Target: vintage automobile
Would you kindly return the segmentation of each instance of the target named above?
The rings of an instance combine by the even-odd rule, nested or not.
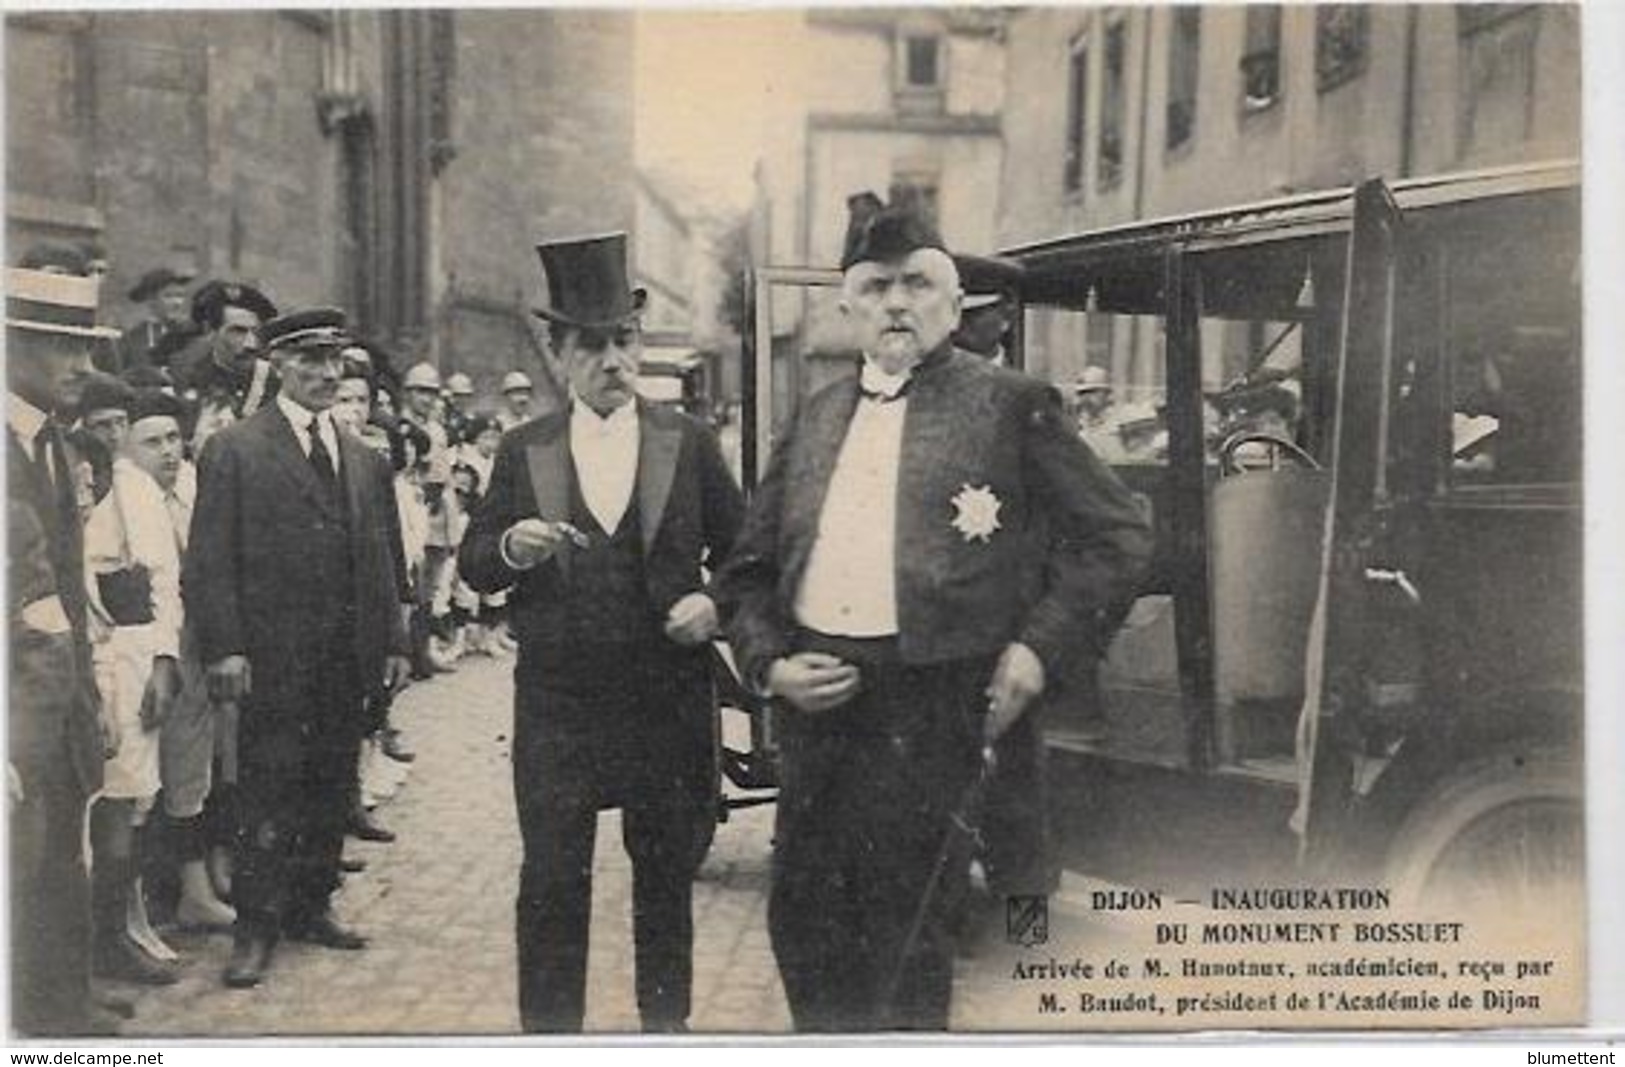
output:
[[[1560,162],[1344,188],[1086,232],[1003,250],[1023,266],[1022,319],[1009,347],[1012,361],[1071,393],[1112,391],[1114,409],[1090,399],[1079,429],[1145,504],[1156,532],[1152,571],[1132,603],[1102,606],[1101,623],[1115,634],[1098,669],[1084,663],[1045,710],[1055,820],[1066,865],[1109,880],[1177,886],[1186,878],[1377,878],[1404,898],[1477,895],[1496,900],[1580,891],[1583,884],[1580,224],[1578,166]],[[746,336],[743,470],[749,487],[800,396],[855,365],[831,326],[839,276],[834,270],[760,267],[751,280],[755,320]]]

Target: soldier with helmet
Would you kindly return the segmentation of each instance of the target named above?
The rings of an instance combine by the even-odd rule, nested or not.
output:
[[[497,422],[504,431],[510,430],[534,417],[534,392],[532,380],[523,371],[515,370],[506,374],[501,381],[503,403],[496,416]]]

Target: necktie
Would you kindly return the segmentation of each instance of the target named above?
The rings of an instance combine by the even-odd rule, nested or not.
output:
[[[60,529],[70,529],[79,522],[77,491],[69,468],[60,425],[53,419],[46,422],[36,437],[36,462],[53,494],[57,513],[57,521],[62,524]]]
[[[308,425],[310,443],[309,459],[320,481],[329,490],[336,488],[336,476],[332,456],[323,442],[319,429],[319,420],[313,416]]]

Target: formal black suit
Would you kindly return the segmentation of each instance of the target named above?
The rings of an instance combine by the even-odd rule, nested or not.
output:
[[[602,530],[582,501],[571,456],[568,411],[524,424],[507,433],[494,463],[490,490],[475,512],[461,548],[460,574],[476,591],[489,593],[510,587],[510,621],[518,643],[513,767],[525,856],[517,909],[520,1014],[526,1031],[579,1030],[582,1024],[596,813],[605,806],[623,809],[623,837],[633,863],[637,993],[646,1028],[681,1025],[688,1015],[691,983],[693,842],[702,820],[714,819],[712,704],[708,648],[682,648],[663,636],[662,621],[677,600],[706,587],[701,565],[716,565],[732,544],[741,518],[742,502],[711,430],[682,414],[640,405],[637,470],[632,499],[617,530]],[[517,572],[502,557],[502,536],[515,522],[532,517],[571,522],[591,537],[589,548],[570,546],[531,570]]]
[[[1071,656],[1092,653],[1093,613],[1134,583],[1151,547],[1146,523],[1127,491],[1078,439],[1051,387],[943,344],[917,366],[907,388],[896,480],[895,601],[897,633],[861,640],[811,632],[798,624],[795,610],[841,450],[859,404],[871,404],[852,377],[835,382],[808,400],[775,450],[732,555],[717,580],[732,646],[747,679],[763,681],[773,660],[800,651],[824,651],[860,667],[862,685],[853,700],[817,715],[787,710],[779,721],[782,760],[770,925],[777,960],[798,1029],[942,1028],[947,1022],[952,950],[946,902],[957,899],[968,855],[952,859],[908,959],[903,947],[955,808],[968,793],[977,769],[987,688],[1000,653],[1014,641],[1034,650],[1052,687]],[[1031,712],[1002,741],[1000,763],[1036,775],[1038,738]]]
[[[331,480],[320,477],[281,408],[272,401],[253,416],[211,437],[200,458],[198,492],[182,579],[186,609],[204,664],[246,654],[252,689],[243,704],[239,729],[239,844],[233,896],[243,930],[268,937],[323,914],[335,886],[365,698],[383,684],[386,657],[408,654],[402,607],[407,595],[396,504],[389,465],[357,439],[339,431],[338,475]]]
[[[85,811],[90,797],[101,785],[104,753],[87,634],[82,535],[76,491],[83,465],[57,426],[48,428],[55,445],[41,444],[38,462],[14,433],[8,433],[8,605],[11,660],[8,682],[8,759],[21,781],[23,800],[11,806],[11,921],[13,1021],[18,1030],[37,1035],[84,1033],[90,1001],[90,935],[89,890],[82,847]]]

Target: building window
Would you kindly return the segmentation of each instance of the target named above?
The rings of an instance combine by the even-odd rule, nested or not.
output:
[[[940,87],[941,78],[940,61],[940,37],[926,35],[911,35],[904,38],[904,59],[905,87],[913,89],[935,89]]]
[[[1196,96],[1200,50],[1200,28],[1201,8],[1193,6],[1180,6],[1172,9],[1172,30],[1169,43],[1168,89],[1166,111],[1165,145],[1170,150],[1183,146],[1194,134],[1196,114]]]
[[[1249,6],[1246,11],[1245,48],[1241,61],[1243,80],[1243,107],[1248,112],[1266,109],[1277,103],[1281,95],[1281,8],[1276,4]]]
[[[936,228],[939,223],[939,185],[935,175],[901,174],[894,177],[889,187],[889,202],[891,206],[907,211]]]
[[[1097,183],[1103,190],[1114,186],[1122,179],[1124,162],[1124,135],[1126,104],[1126,74],[1127,26],[1124,19],[1116,17],[1107,25],[1104,41],[1103,88],[1097,162]]]
[[[1540,14],[1539,5],[1470,5],[1458,5],[1457,13],[1461,44],[1461,82],[1460,154],[1467,158],[1512,154],[1533,135],[1535,91],[1535,47]]]
[[[1364,68],[1368,48],[1369,12],[1364,4],[1324,4],[1316,7],[1316,47],[1315,56],[1318,91],[1326,92],[1356,77]]]
[[[1070,44],[1068,66],[1066,133],[1063,188],[1066,193],[1078,193],[1082,188],[1087,124],[1088,83],[1089,71],[1088,40],[1086,35],[1078,35]]]

